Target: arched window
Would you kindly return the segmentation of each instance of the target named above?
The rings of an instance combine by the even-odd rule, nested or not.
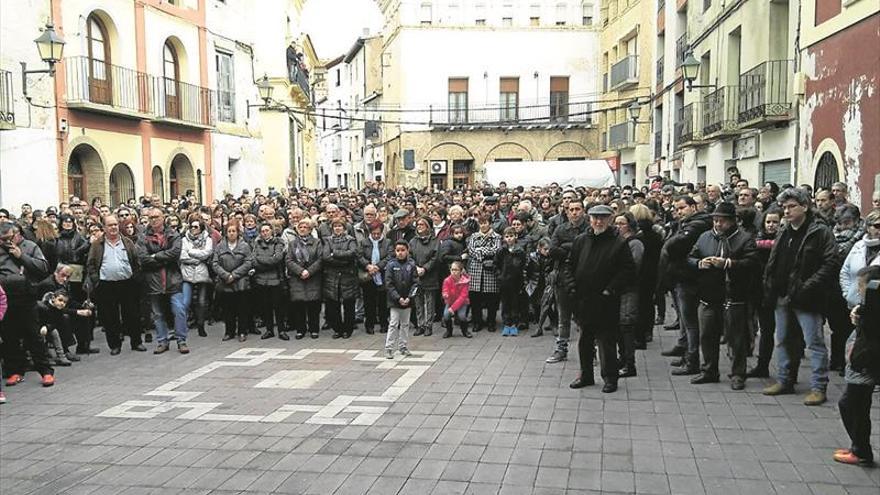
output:
[[[77,153],[73,153],[70,158],[68,165],[68,194],[80,198],[86,197],[85,181],[85,177],[80,157]]]
[[[165,110],[166,116],[173,118],[180,118],[179,87],[180,76],[179,69],[179,62],[177,52],[170,40],[165,42],[163,50],[163,74],[165,94]]]
[[[129,167],[123,163],[119,163],[112,169],[109,180],[110,205],[113,206],[124,204],[129,200],[135,198],[135,191],[133,175]]]
[[[87,18],[87,41],[89,92],[90,101],[95,103],[108,104],[112,103],[112,90],[110,66],[111,62],[109,41],[105,25],[97,15],[93,13]]]
[[[178,197],[179,193],[178,181],[177,168],[173,162],[172,164],[169,173],[170,198]]]
[[[814,185],[815,189],[823,188],[829,190],[834,183],[839,181],[838,165],[834,156],[830,151],[826,151],[821,155],[816,169]]]
[[[153,194],[158,195],[160,200],[164,202],[164,183],[162,170],[159,166],[154,166],[152,170],[152,190]]]

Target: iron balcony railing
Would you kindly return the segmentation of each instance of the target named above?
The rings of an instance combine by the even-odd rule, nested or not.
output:
[[[610,82],[609,87],[613,90],[631,84],[638,84],[638,55],[628,55],[613,65],[611,69]]]
[[[13,126],[15,121],[14,114],[14,105],[12,79],[12,72],[0,69],[0,127],[5,126]]]
[[[738,122],[742,123],[771,118],[792,118],[792,93],[790,83],[792,75],[793,65],[793,60],[775,60],[762,63],[740,76]]]
[[[653,140],[654,158],[655,160],[660,158],[663,154],[662,139],[662,129],[654,132]]]
[[[630,120],[622,123],[610,126],[608,132],[608,148],[613,149],[626,148],[631,146],[634,141],[634,125]]]
[[[312,100],[312,96],[308,77],[302,69],[297,65],[295,64],[290,67],[289,79],[291,83],[294,83],[299,86],[304,96],[311,102]]]
[[[144,73],[83,56],[65,58],[66,86],[67,103],[100,105],[126,113],[149,115],[153,113],[153,90],[152,77]]]
[[[739,86],[726,86],[717,89],[705,95],[702,101],[703,129],[704,135],[733,133],[738,131],[739,90]]]
[[[682,145],[686,143],[692,143],[701,140],[703,135],[701,105],[698,103],[690,103],[681,108],[676,124],[680,129],[680,140],[676,141]]]
[[[432,126],[493,127],[504,127],[515,126],[520,127],[575,124],[580,125],[588,125],[592,123],[593,104],[589,102],[567,102],[561,99],[557,99],[551,102],[547,100],[537,103],[524,103],[516,105],[501,105],[476,108],[463,107],[449,107],[437,105],[432,105],[424,116]],[[419,114],[413,114],[414,119]]]
[[[212,90],[198,86],[163,77],[155,77],[153,88],[155,114],[157,118],[183,122],[207,127],[214,125],[214,110],[215,98]]]
[[[676,62],[675,68],[678,69],[682,64],[686,56],[688,50],[688,46],[687,33],[685,32],[676,40],[675,45]]]

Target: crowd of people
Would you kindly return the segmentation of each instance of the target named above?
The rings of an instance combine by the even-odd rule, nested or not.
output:
[[[444,338],[499,331],[502,336],[554,334],[549,364],[567,361],[573,323],[579,329],[578,350],[581,373],[569,386],[579,388],[594,385],[594,361],[598,359],[603,393],[615,392],[619,379],[636,376],[636,353],[653,340],[655,326],[666,324],[667,297],[676,315],[664,328],[678,333],[677,344],[661,353],[673,358],[671,375],[689,375],[693,384],[720,382],[721,345],[730,357],[730,388],[744,390],[746,378],[768,378],[775,348],[777,380],[762,391],[766,395],[794,394],[800,360],[809,352],[811,374],[805,405],[824,404],[831,370],[845,375],[846,390],[838,405],[854,444],[834,454],[840,462],[867,463],[873,459],[869,443],[871,394],[880,377],[876,329],[865,329],[863,297],[870,281],[880,279],[880,194],[873,194],[873,209],[865,214],[849,200],[845,183],[818,190],[769,182],[757,189],[734,173],[726,184],[692,185],[654,179],[649,187],[565,188],[553,184],[540,188],[483,187],[445,191],[386,189],[380,182],[359,190],[254,190],[200,204],[191,192],[164,203],[156,194],[112,206],[95,197],[90,203],[79,198],[40,210],[22,204],[16,216],[0,208],[0,348],[5,386],[16,386],[30,369],[40,374],[43,386],[55,384],[55,366],[67,366],[101,350],[92,345],[96,327],[103,329],[110,355],[119,356],[126,341],[132,352],[147,352],[146,344],[156,341],[152,353],[190,353],[191,331],[205,338],[214,321],[222,321],[222,340],[331,338],[349,339],[361,324],[365,335],[384,334],[384,357],[409,356],[412,339],[431,336],[438,326]],[[853,348],[865,349],[857,367],[849,358]],[[823,334],[826,320],[831,330],[829,353]]]

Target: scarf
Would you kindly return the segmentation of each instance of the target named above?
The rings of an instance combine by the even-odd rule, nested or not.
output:
[[[308,254],[307,243],[309,238],[308,236],[304,237],[297,234],[294,253],[296,261],[301,265],[305,265],[308,261],[309,256]]]
[[[381,258],[379,246],[382,240],[376,240],[371,237],[369,238],[372,244],[371,260],[371,264],[378,265]],[[378,272],[372,276],[373,281],[376,286],[380,286],[383,284],[381,272]]]
[[[207,237],[207,232],[201,232],[197,235],[193,235],[189,232],[187,232],[186,235],[189,240],[195,248],[203,248],[205,245]]]

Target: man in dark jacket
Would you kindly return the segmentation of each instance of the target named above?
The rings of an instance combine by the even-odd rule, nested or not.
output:
[[[764,389],[765,395],[793,394],[797,370],[792,364],[796,351],[791,334],[796,331],[798,323],[803,333],[804,341],[811,354],[811,391],[804,400],[805,405],[818,405],[825,402],[828,379],[828,354],[824,340],[824,319],[822,315],[829,289],[833,287],[832,281],[838,274],[840,262],[834,236],[830,228],[817,220],[810,210],[810,198],[807,192],[801,189],[789,188],[780,193],[777,200],[782,205],[786,224],[772,249],[764,274],[765,297],[775,302],[778,382]]]
[[[165,227],[163,214],[160,208],[147,209],[149,224],[143,237],[138,243],[138,258],[144,275],[145,293],[150,297],[152,319],[156,330],[157,347],[153,354],[161,354],[169,349],[169,333],[167,323],[167,309],[169,305],[174,319],[174,329],[180,353],[186,355],[189,351],[187,344],[187,311],[182,290],[182,277],[179,265],[182,238],[176,230]]]
[[[700,235],[688,258],[689,265],[698,271],[697,292],[700,301],[699,310],[700,344],[705,363],[702,372],[690,381],[695,384],[714,383],[720,381],[719,366],[719,355],[720,337],[724,334],[732,354],[731,389],[742,390],[745,384],[748,347],[747,304],[751,290],[750,284],[757,264],[757,249],[754,238],[745,231],[737,227],[736,208],[732,203],[722,202],[712,211],[713,229]]]
[[[572,301],[564,285],[569,267],[566,261],[569,256],[575,238],[584,233],[588,226],[585,218],[583,204],[579,201],[570,201],[567,209],[567,221],[561,224],[554,230],[550,246],[550,256],[553,260],[556,273],[555,281],[556,287],[555,293],[558,316],[558,329],[554,353],[544,361],[551,364],[567,360],[569,336],[570,337],[572,314]]]
[[[570,388],[581,388],[594,384],[593,367],[593,357],[594,341],[598,346],[602,377],[604,381],[603,392],[609,393],[617,391],[618,369],[616,348],[620,307],[620,296],[636,275],[634,262],[626,241],[611,226],[613,210],[605,205],[597,205],[589,209],[590,229],[576,238],[572,245],[568,261],[571,276],[566,276],[566,288],[570,296],[580,304],[574,310],[576,319],[581,330],[578,347],[581,375],[570,384]]]
[[[7,310],[2,328],[0,351],[4,359],[4,371],[7,375],[6,386],[12,386],[22,381],[27,365],[25,353],[20,344],[23,340],[30,355],[36,371],[42,376],[42,385],[51,387],[54,383],[54,371],[49,362],[46,348],[40,336],[37,326],[37,297],[32,287],[49,274],[48,263],[37,245],[33,242],[23,238],[19,228],[9,221],[5,221],[0,224],[0,283],[7,295]]]
[[[104,327],[111,355],[118,355],[121,351],[124,333],[129,333],[132,351],[146,352],[141,340],[141,329],[139,307],[139,291],[135,277],[139,272],[139,266],[136,245],[120,233],[119,220],[115,215],[108,215],[103,219],[105,231],[103,236],[91,243],[86,265],[86,276],[84,289],[96,302],[100,318]],[[86,354],[98,352],[89,346],[90,342],[78,342],[78,352]]]
[[[671,286],[676,299],[681,327],[679,338],[675,347],[660,354],[667,356],[678,356],[683,358],[672,363],[677,368],[672,371],[672,375],[694,375],[699,373],[699,345],[698,300],[696,286],[696,272],[687,263],[688,255],[701,234],[712,228],[712,220],[708,213],[697,210],[697,205],[692,197],[684,195],[675,199],[673,206],[678,217],[679,224],[677,232],[667,239],[661,251],[660,264],[660,276],[664,281],[664,287]]]
[[[394,213],[392,217],[394,224],[389,231],[387,236],[390,242],[393,244],[401,240],[408,242],[416,235],[416,231],[412,223],[412,215],[409,210],[401,208]]]

